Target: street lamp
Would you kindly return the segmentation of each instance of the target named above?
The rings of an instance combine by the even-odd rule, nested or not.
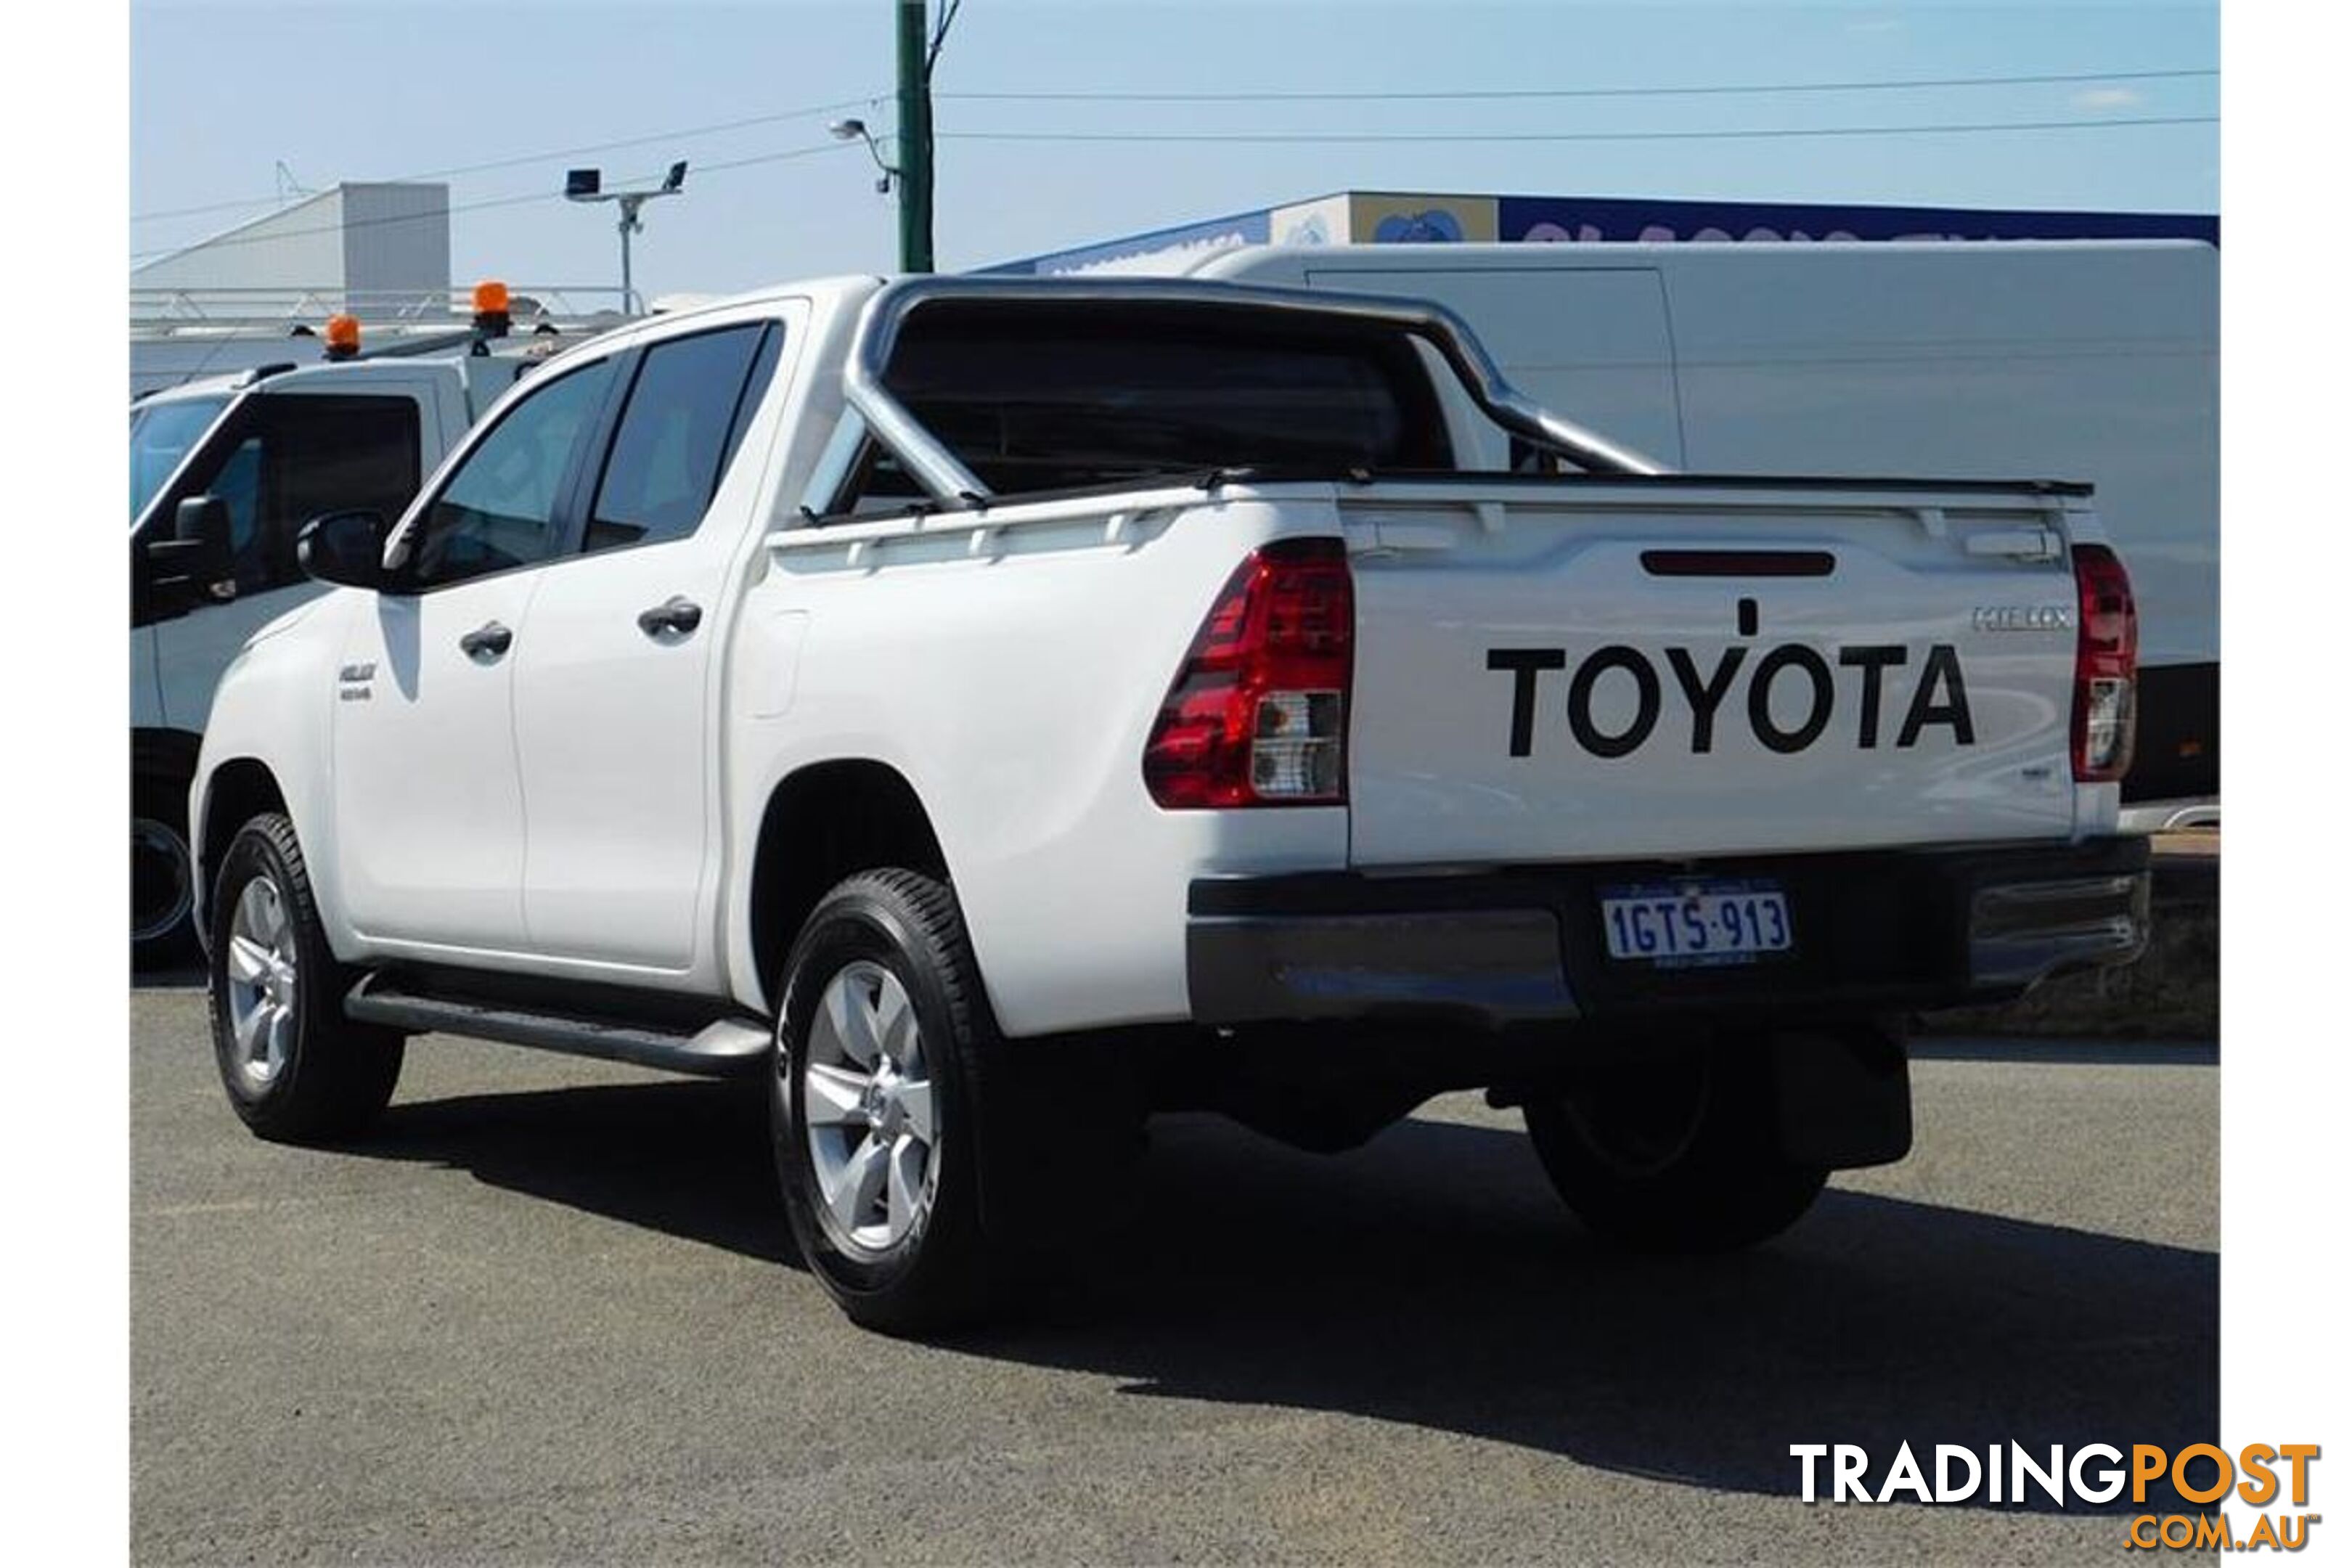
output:
[[[622,300],[624,313],[639,313],[633,284],[631,235],[642,230],[639,211],[647,201],[681,193],[688,163],[682,160],[672,163],[658,187],[622,191],[605,191],[601,188],[601,170],[594,168],[568,170],[564,192],[568,200],[587,203],[613,201],[619,205],[618,231],[620,239]]]
[[[883,159],[876,142],[863,120],[852,118],[832,122],[827,132],[835,140],[845,142],[855,141],[863,142],[880,174],[876,183],[877,193],[887,195],[891,190],[899,171]]]

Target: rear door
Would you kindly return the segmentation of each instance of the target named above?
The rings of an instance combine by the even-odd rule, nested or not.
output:
[[[1695,856],[2059,837],[2072,832],[2074,799],[2069,748],[2075,614],[2060,519],[2024,503],[1948,496],[1835,499],[1835,493],[1645,487],[1569,484],[1539,500],[1491,488],[1482,502],[1397,491],[1341,503],[1354,564],[1359,637],[1349,747],[1352,862],[1370,867]]]
[[[1310,264],[1305,276],[1314,288],[1428,298],[1446,305],[1465,320],[1514,387],[1563,416],[1676,467],[1685,460],[1674,352],[1662,280],[1654,268],[1485,268],[1395,269],[1358,266],[1318,268]],[[1498,447],[1477,466],[1517,467],[1494,433]]]
[[[674,973],[693,962],[702,895],[715,875],[716,661],[743,529],[760,479],[764,452],[737,457],[785,346],[787,321],[754,320],[654,342],[623,362],[625,398],[583,484],[584,527],[578,553],[548,569],[530,609],[530,638],[515,660],[515,739],[527,816],[523,899],[533,952]]]

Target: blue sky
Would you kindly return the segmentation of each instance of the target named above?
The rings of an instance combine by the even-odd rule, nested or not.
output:
[[[938,260],[944,268],[978,265],[1345,188],[2218,211],[2218,125],[2206,123],[1983,133],[1663,142],[1480,141],[1219,143],[1076,140],[1145,132],[1496,136],[2201,117],[2218,112],[2218,77],[1764,95],[1223,102],[1006,100],[956,96],[988,93],[1394,92],[1763,85],[2210,69],[2219,64],[2218,14],[2213,3],[1843,5],[1307,0],[965,0],[939,67]],[[446,4],[327,0],[294,5],[142,0],[131,7],[130,234],[134,258],[268,211],[279,160],[310,187],[491,163],[508,165],[452,175],[454,272],[538,283],[609,283],[616,268],[609,213],[549,200],[572,163],[602,164],[609,183],[690,159],[688,195],[650,208],[637,251],[639,285],[650,292],[734,289],[803,275],[892,267],[895,220],[862,151],[827,141],[826,120],[856,113],[881,133],[891,126],[892,13],[887,0],[803,0],[751,6],[698,3]],[[583,153],[569,150],[641,137],[642,144]]]

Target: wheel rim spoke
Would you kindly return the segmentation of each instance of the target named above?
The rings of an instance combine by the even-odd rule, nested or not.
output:
[[[911,1002],[898,977],[886,970],[881,974],[872,1015],[876,1037],[882,1055],[903,1065],[911,1050],[919,1048],[919,1031]]]
[[[248,894],[256,896],[256,935],[273,949],[279,947],[285,925],[282,905],[273,883],[266,879],[258,879],[248,885]]]
[[[887,1148],[869,1135],[856,1150],[838,1174],[837,1182],[826,1195],[833,1216],[846,1233],[859,1230],[882,1193],[887,1175]]]
[[[867,1076],[829,1064],[811,1062],[805,1070],[805,1115],[813,1127],[864,1126],[864,1095],[871,1080]]]
[[[258,984],[270,973],[273,955],[258,942],[248,937],[239,935],[230,938],[226,958],[229,973],[233,980],[248,985]]]
[[[838,977],[824,996],[824,1013],[839,1054],[868,1070],[878,1065],[881,1054],[876,1034],[872,1003],[866,998],[862,985],[849,984]]]
[[[901,1082],[897,1090],[898,1102],[904,1114],[907,1130],[924,1145],[929,1146],[935,1139],[932,1086],[928,1080],[912,1079]]]
[[[257,998],[250,1005],[236,1013],[233,1021],[233,1028],[241,1057],[248,1066],[258,1063],[262,1058],[261,1047],[268,1026],[269,1005],[266,1000]]]
[[[266,1070],[273,1078],[285,1062],[289,1046],[293,1022],[290,1007],[273,1004],[267,1008],[268,1022],[263,1032]]]
[[[894,1239],[906,1234],[912,1226],[919,1210],[927,1151],[915,1137],[902,1135],[889,1152],[887,1180],[887,1231]]]

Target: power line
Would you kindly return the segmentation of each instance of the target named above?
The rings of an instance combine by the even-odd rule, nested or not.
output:
[[[950,28],[960,10],[962,0],[947,0],[927,48],[924,64],[926,80],[935,67]]]
[[[974,142],[1100,143],[1360,143],[1541,142],[1756,140],[2080,130],[2219,123],[2216,114],[2083,120],[1804,128],[1780,127],[1672,132],[1446,132],[1443,133],[1277,132],[940,132],[941,139]]]
[[[1106,90],[969,91],[939,94],[941,99],[966,101],[1115,102],[1408,101],[1540,100],[1740,95],[1762,95],[2135,81],[2216,77],[2217,68],[2154,70],[2038,74],[1772,84],[1720,84],[1677,86],[1623,86],[1558,89],[1474,89],[1438,90],[1297,90],[1122,91]]]
[[[1171,91],[1129,92],[1102,90],[972,91],[938,94],[941,100],[979,102],[1305,102],[1522,100],[1852,92],[1997,86],[2055,85],[2210,78],[2220,74],[2216,68],[1785,83],[1623,86],[1554,89],[1475,89],[1435,90]],[[394,183],[464,175],[810,118],[878,102],[882,94],[818,105],[398,175]],[[131,214],[133,224],[274,205],[281,198],[275,195]],[[944,14],[932,45],[934,53],[953,21],[958,0]]]
[[[669,142],[753,127],[813,118],[879,101],[877,95],[637,136],[419,172],[394,177],[386,183],[401,183],[482,173],[658,142]],[[130,222],[138,223],[271,205],[281,198],[275,196],[218,202],[132,215]]]
[[[391,215],[380,217],[354,219],[337,225],[324,225],[239,237],[234,234],[198,243],[208,248],[270,243],[299,236],[335,234],[383,224],[416,221],[416,215]],[[699,176],[755,165],[791,161],[846,150],[846,144],[830,142],[823,144],[694,165],[694,173]],[[450,205],[446,210],[450,214],[562,199],[564,192],[560,190],[518,193]],[[175,253],[189,247],[173,246],[131,253],[131,263]]]

